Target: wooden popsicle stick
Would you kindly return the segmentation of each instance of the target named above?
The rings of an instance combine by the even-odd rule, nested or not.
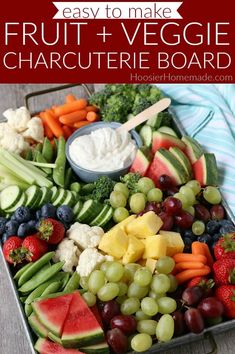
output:
[[[160,112],[166,110],[164,109],[168,108],[172,101],[168,98],[164,98],[159,101],[140,113],[116,129],[119,132],[126,130],[124,131],[129,131],[133,129],[139,125],[143,123],[154,116]]]

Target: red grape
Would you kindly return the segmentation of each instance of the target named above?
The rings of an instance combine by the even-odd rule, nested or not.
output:
[[[222,303],[214,297],[209,297],[204,299],[199,303],[198,308],[200,312],[204,318],[211,318],[220,317],[223,313],[224,308]]]
[[[135,318],[133,317],[135,316],[127,315],[117,315],[110,321],[111,328],[119,328],[124,333],[127,335],[129,335],[135,332],[136,331],[137,323]]]
[[[159,214],[161,212],[162,208],[161,203],[151,202],[147,204],[144,210],[146,211],[144,212],[153,211],[157,214]]]
[[[102,319],[105,324],[109,324],[112,318],[119,314],[120,314],[120,308],[118,303],[114,300],[109,300],[111,301],[106,302],[102,308],[101,309],[101,315]]]
[[[127,352],[128,350],[128,339],[119,328],[115,328],[110,330],[109,330],[106,335],[107,341],[109,345],[115,354],[122,354]]]
[[[166,190],[167,197],[168,196],[175,196],[173,195],[179,192],[179,188],[175,186],[176,187],[171,187],[171,188]]]
[[[174,186],[174,184],[170,176],[169,176],[165,174],[159,177],[158,183],[160,187],[162,190],[166,190]]]
[[[204,327],[204,321],[202,316],[199,310],[194,308],[191,308],[187,310],[184,315],[185,322],[189,330],[190,331],[194,333],[199,333],[203,331]]]
[[[175,216],[175,221],[176,225],[183,229],[188,229],[192,226],[194,219],[194,217],[189,213],[185,211],[182,211],[181,213]]]
[[[179,311],[176,311],[172,313],[172,316],[174,320],[174,336],[178,336],[183,335],[186,331],[186,327],[184,319],[184,317],[183,313]]]
[[[195,213],[195,218],[203,221],[206,222],[210,219],[210,213],[206,207],[204,205],[200,204],[196,204],[194,205]]]
[[[199,303],[199,302],[202,298],[204,293],[202,287],[198,286],[193,286],[195,287],[190,287],[185,289],[182,294],[182,298],[185,304],[189,306],[194,305]]]
[[[210,210],[211,218],[214,220],[220,220],[224,219],[225,215],[225,211],[222,205],[213,205]]]
[[[165,211],[168,215],[176,215],[182,211],[182,202],[178,199],[173,197],[169,197],[165,199],[163,203],[163,207]]]
[[[166,212],[161,212],[159,215],[159,216],[163,222],[163,226],[162,224],[161,230],[169,231],[173,228],[174,224],[174,220],[172,216],[167,214]]]

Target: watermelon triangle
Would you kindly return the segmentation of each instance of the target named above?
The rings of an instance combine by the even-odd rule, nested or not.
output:
[[[69,312],[65,321],[63,329],[62,338],[61,337],[63,346],[68,347],[79,347],[100,342],[104,339],[104,333],[99,323],[94,315],[83,299],[79,292],[75,291],[73,294],[73,298],[70,305]]]
[[[73,298],[73,294],[67,294],[53,298],[45,299],[33,302],[32,305],[34,311],[40,321],[47,329],[58,337],[60,337],[62,333],[63,326],[66,318],[69,311],[70,304]]]
[[[35,348],[39,353],[44,354],[83,354],[85,353],[78,351],[80,350],[72,349],[67,349],[63,348],[60,344],[52,342],[46,339],[39,338],[35,345]]]

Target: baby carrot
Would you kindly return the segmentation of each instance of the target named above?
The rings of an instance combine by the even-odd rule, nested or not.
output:
[[[66,103],[70,103],[74,101],[76,101],[76,97],[72,94],[68,94],[67,96],[66,94],[66,100],[65,101]]]
[[[80,128],[89,124],[91,124],[91,122],[85,121],[82,121],[74,123],[74,127],[76,128]]]
[[[204,276],[210,273],[210,267],[205,265],[203,268],[197,269],[188,269],[181,272],[176,275],[176,278],[179,285],[197,276]]]
[[[192,262],[181,262],[176,264],[174,268],[174,272],[175,274],[184,270],[189,269],[199,269],[204,267],[205,265],[201,262],[194,262],[190,261]]]
[[[207,260],[205,256],[201,254],[197,254],[185,253],[178,253],[173,256],[173,260],[174,259],[176,263],[183,262],[200,262],[206,264],[207,262]]]
[[[205,256],[207,260],[207,263],[211,268],[214,262],[213,258],[210,252],[208,245],[205,243],[200,242],[196,241],[192,243],[192,253],[196,255],[198,255],[200,254]]]
[[[86,110],[77,110],[79,111],[72,112],[65,115],[63,115],[59,117],[59,121],[63,124],[73,124],[81,120],[83,120],[85,119],[87,114]]]
[[[62,130],[63,128],[64,136],[67,140],[72,133],[72,129],[66,125],[63,125]]]
[[[54,109],[55,115],[57,117],[59,117],[75,111],[84,109],[87,105],[87,101],[85,99],[81,98],[81,99],[76,100],[72,102],[64,104],[59,106]]]
[[[87,112],[97,112],[98,111],[98,107],[93,105],[89,105],[85,108]]]
[[[50,113],[54,118],[55,116],[55,114],[53,109],[52,108],[50,109],[46,109],[45,111],[46,113]]]
[[[87,113],[86,118],[89,122],[94,122],[98,120],[98,114],[95,112],[91,111]]]
[[[45,119],[48,126],[49,126],[55,137],[60,138],[58,137],[63,136],[63,131],[61,126],[57,119],[53,117],[50,113],[51,112],[45,112]]]
[[[44,130],[44,134],[49,138],[47,139],[52,139],[54,137],[53,133],[47,123],[44,115],[45,113],[46,112],[41,112],[39,115],[39,116],[41,119],[43,123]]]

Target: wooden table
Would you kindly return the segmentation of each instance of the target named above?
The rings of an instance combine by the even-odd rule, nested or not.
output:
[[[8,280],[3,268],[2,259],[0,259],[0,299],[1,303],[0,308],[0,354],[29,354],[31,353],[14,298],[12,291],[8,283]],[[9,107],[15,108],[24,105],[24,95],[29,92],[53,86],[54,85],[34,85],[24,84],[22,85],[16,84],[10,85],[0,85],[0,114]],[[216,340],[218,347],[218,353],[225,354],[231,354],[235,353],[235,329],[216,336]],[[199,342],[188,345],[185,345],[166,352],[169,354],[198,354],[209,353],[211,349],[207,342]],[[46,102],[45,107],[56,102],[62,102],[65,93],[58,92],[43,97],[39,100],[32,100],[31,110],[36,111],[43,107],[44,102]],[[76,88],[72,91],[76,93],[81,93],[81,89]],[[0,119],[2,118],[1,114]]]

